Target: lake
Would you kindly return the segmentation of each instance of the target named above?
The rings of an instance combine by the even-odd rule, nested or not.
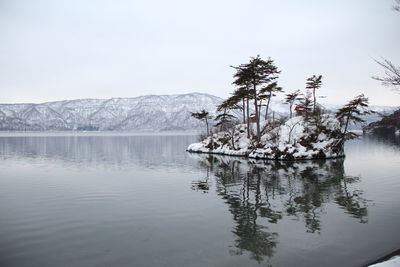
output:
[[[196,136],[175,135],[161,136],[146,136],[123,134],[38,134],[0,134],[0,266],[234,266],[360,266],[400,248],[400,137],[364,137],[345,144],[346,158],[333,160],[286,162],[259,161],[233,157],[186,153],[185,148],[197,140]]]

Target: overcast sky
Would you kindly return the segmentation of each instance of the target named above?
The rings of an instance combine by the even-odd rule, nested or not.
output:
[[[304,88],[306,79],[314,74],[323,74],[323,85],[318,94],[328,97],[323,101],[337,104],[345,102],[361,92],[365,93],[373,104],[386,105],[399,105],[400,96],[371,78],[372,75],[380,75],[384,72],[372,59],[384,57],[400,66],[400,13],[392,10],[393,0],[285,0],[204,0],[200,1],[180,0],[159,1],[89,0],[0,0],[0,103],[29,102],[41,102],[66,99],[91,98],[131,97],[148,94],[174,94],[194,92],[203,92],[225,97],[235,88],[231,85],[233,70],[229,66],[247,62],[251,56],[271,57],[281,71],[279,82],[287,92]]]

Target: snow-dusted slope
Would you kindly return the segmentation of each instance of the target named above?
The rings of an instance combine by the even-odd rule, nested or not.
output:
[[[0,104],[0,130],[99,130],[132,131],[190,131],[204,129],[203,123],[191,117],[189,112],[198,111],[204,108],[214,115],[216,107],[223,99],[212,95],[199,93],[190,93],[178,95],[150,95],[132,98],[92,99],[84,99],[50,102],[39,104]],[[289,114],[289,106],[276,99],[272,99],[270,106],[269,119],[274,115],[278,118]],[[396,107],[373,107],[373,109],[383,113],[392,113]],[[381,119],[379,115],[375,114],[366,118],[368,123]],[[264,105],[261,110],[261,119],[266,114]],[[242,118],[240,111],[235,111],[238,119]],[[335,111],[336,105],[328,108]]]
[[[203,108],[213,113],[217,105],[221,103],[222,99],[218,97],[206,94],[196,93],[176,95],[151,95],[132,98],[92,99],[84,99],[65,101],[50,102],[39,104],[0,104],[0,130],[115,130],[134,131],[197,130],[205,127],[201,122],[191,117],[189,112],[199,111]]]

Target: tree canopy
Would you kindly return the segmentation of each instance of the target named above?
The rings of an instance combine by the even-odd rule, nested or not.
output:
[[[296,100],[300,100],[301,98],[300,99],[301,94],[300,90],[297,90],[292,93],[286,94],[285,101],[286,104],[289,104],[289,108],[290,112],[289,111],[290,117],[288,118],[292,118],[292,109],[294,104]]]
[[[353,133],[348,133],[348,129],[349,123],[361,123],[365,121],[361,116],[374,112],[368,109],[369,103],[368,98],[362,94],[357,96],[347,104],[336,112],[336,118],[340,121],[343,126],[344,124],[344,130],[342,134],[342,144],[346,140],[352,139],[358,136]]]
[[[259,107],[260,93],[260,89],[266,87],[277,79],[280,72],[274,64],[273,60],[269,58],[266,60],[261,59],[261,58],[258,54],[256,57],[252,57],[248,63],[233,67],[237,71],[234,75],[235,80],[234,80],[233,84],[240,87],[245,87],[249,95],[251,95],[254,102],[254,108],[257,115],[256,120],[257,138],[257,142],[259,142],[261,134],[260,125]]]
[[[208,119],[211,118],[209,114],[209,112],[204,109],[199,112],[191,112],[191,116],[199,120],[204,120],[206,124],[207,131],[207,135],[209,135],[209,130]]]
[[[307,79],[306,85],[306,89],[311,89],[313,92],[313,110],[315,113],[316,105],[316,97],[315,90],[320,88],[322,84],[322,75],[316,76],[317,75],[313,75],[313,76]]]

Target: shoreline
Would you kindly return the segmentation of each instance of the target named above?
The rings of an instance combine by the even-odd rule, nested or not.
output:
[[[217,152],[209,151],[210,152],[196,151],[187,149],[186,152],[191,153],[201,154],[220,155],[230,157],[240,158],[247,159],[251,159],[269,161],[278,161],[289,162],[302,161],[323,160],[336,159],[340,158],[344,158],[347,156],[343,155],[330,157],[310,158],[298,158],[290,159],[282,158],[284,159],[274,158],[253,157],[251,157],[247,156],[251,153],[245,155],[235,154],[226,154],[221,152]]]
[[[379,258],[369,262],[369,263],[361,266],[363,267],[367,267],[376,264],[384,263],[385,262],[396,256],[400,256],[400,249],[397,249],[388,254],[383,255],[385,256],[379,257]]]

